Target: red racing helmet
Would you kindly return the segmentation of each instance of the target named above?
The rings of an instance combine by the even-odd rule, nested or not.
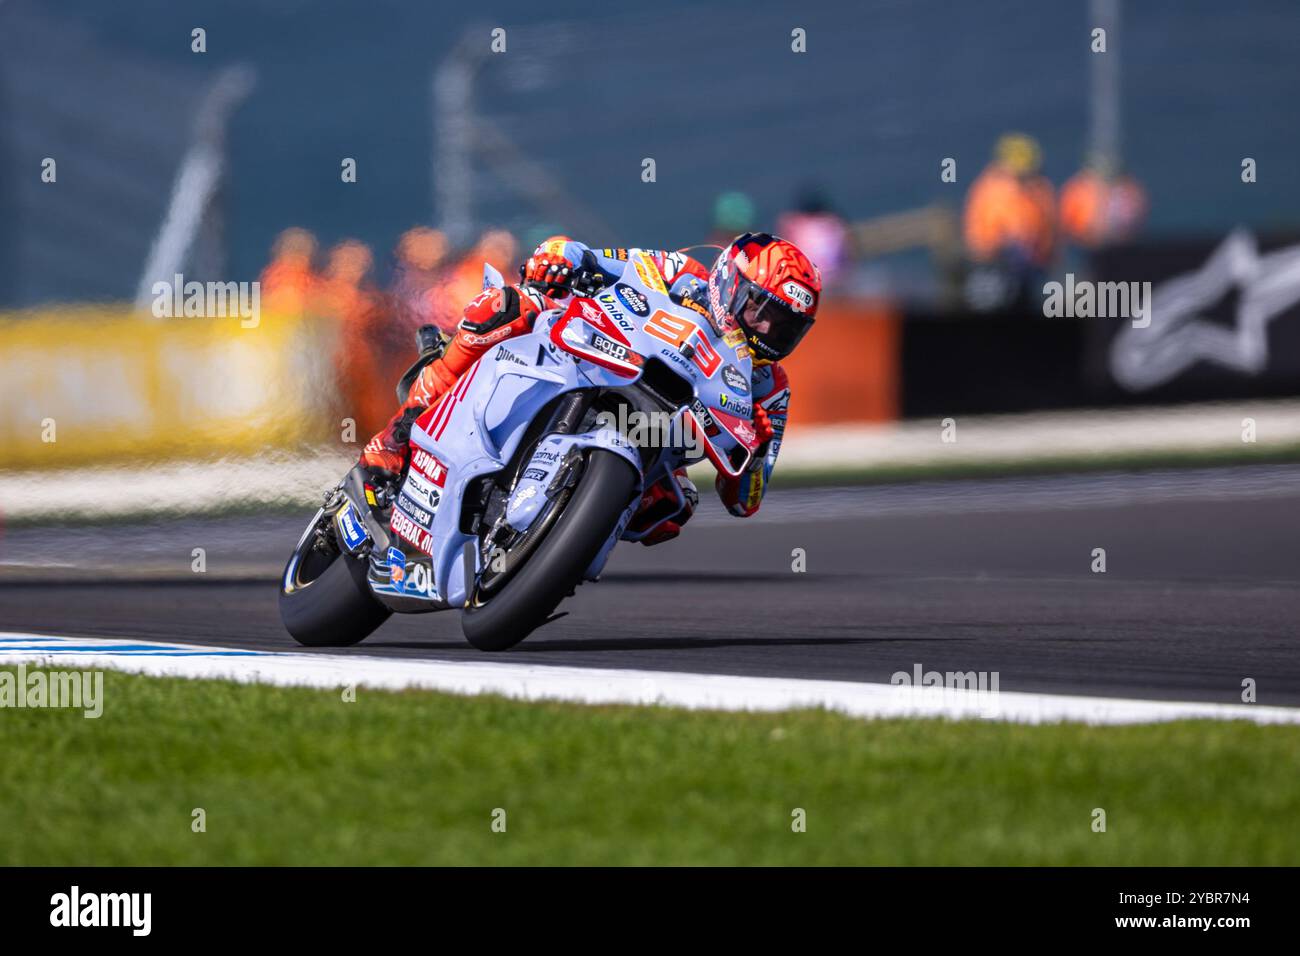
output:
[[[793,243],[766,233],[747,233],[736,238],[719,256],[710,273],[708,290],[709,306],[715,324],[724,329],[738,323],[759,363],[775,362],[789,355],[812,326],[821,297],[821,280],[819,270]]]

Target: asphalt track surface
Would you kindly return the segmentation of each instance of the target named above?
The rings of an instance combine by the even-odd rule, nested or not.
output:
[[[655,548],[621,544],[600,583],[585,585],[560,608],[565,613],[506,655],[484,656],[463,642],[457,612],[394,617],[363,644],[326,653],[882,682],[899,670],[997,671],[1002,690],[1240,703],[1243,679],[1255,680],[1259,703],[1300,706],[1300,467],[1264,467],[926,483],[852,488],[773,490],[759,515],[743,522],[706,506],[678,540]],[[149,524],[10,528],[0,539],[0,630],[177,641],[272,650],[300,650],[280,627],[276,605],[278,573],[307,516],[250,517],[171,520]],[[205,548],[206,572],[192,572],[192,548]],[[1105,548],[1106,573],[1092,572],[1096,548]],[[794,549],[804,549],[807,571],[792,571]]]

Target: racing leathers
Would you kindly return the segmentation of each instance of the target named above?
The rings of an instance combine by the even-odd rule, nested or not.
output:
[[[408,398],[386,427],[367,443],[360,458],[362,465],[394,474],[400,473],[407,462],[411,424],[459,379],[491,346],[531,330],[537,315],[552,308],[574,291],[592,295],[621,276],[630,259],[637,268],[653,265],[659,275],[643,280],[661,279],[673,301],[697,312],[723,335],[735,328],[719,328],[706,306],[708,269],[684,253],[630,249],[593,249],[565,237],[555,237],[540,244],[521,271],[525,281],[519,285],[486,289],[465,307],[462,320],[441,357],[424,367],[410,389]],[[750,466],[738,479],[719,474],[714,487],[731,514],[746,517],[758,511],[779,451],[788,412],[790,391],[787,374],[779,364],[755,364],[751,381],[754,426],[761,445]],[[653,544],[675,537],[691,515],[699,496],[682,468],[675,475],[687,504],[678,512],[676,493],[665,480],[647,488],[629,529],[648,532],[642,543]],[[671,521],[663,516],[669,501]]]

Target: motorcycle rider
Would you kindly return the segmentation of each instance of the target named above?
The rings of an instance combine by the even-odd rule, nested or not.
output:
[[[649,259],[659,274],[642,280],[661,279],[674,301],[703,315],[727,344],[752,350],[753,370],[751,385],[753,423],[760,445],[748,469],[737,479],[719,473],[714,487],[731,514],[747,518],[758,510],[778,454],[788,411],[790,392],[788,378],[779,362],[793,351],[814,320],[822,293],[819,269],[794,244],[767,233],[747,233],[736,238],[718,258],[711,271],[685,253],[628,249],[594,249],[562,235],[542,241],[521,269],[521,283],[501,289],[486,289],[466,306],[459,327],[441,357],[424,367],[410,389],[408,398],[389,423],[367,443],[360,458],[379,484],[395,483],[407,462],[411,424],[493,345],[530,331],[537,316],[573,294],[592,295],[621,276],[631,256],[638,267]],[[676,537],[698,504],[698,493],[682,468],[674,474],[687,502],[679,509],[677,496],[666,478],[647,489],[628,529],[648,533],[641,541],[649,546]]]

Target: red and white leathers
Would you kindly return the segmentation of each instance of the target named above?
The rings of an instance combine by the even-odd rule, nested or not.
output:
[[[407,400],[385,428],[367,443],[360,458],[363,465],[399,474],[407,462],[410,424],[448,390],[471,365],[493,345],[530,331],[538,314],[559,305],[556,300],[568,297],[567,285],[581,268],[586,276],[620,276],[633,249],[592,249],[565,237],[556,237],[540,244],[522,270],[525,282],[546,284],[549,295],[523,285],[485,290],[465,307],[463,317],[443,356],[424,368],[412,386]],[[748,470],[736,480],[719,475],[715,487],[724,505],[734,515],[746,517],[757,511],[776,460],[785,426],[790,394],[788,378],[778,363],[756,365],[751,379],[756,433],[767,442]],[[696,260],[679,252],[647,251],[674,299],[708,317],[705,301],[709,271]],[[654,544],[675,537],[693,512],[697,493],[681,468],[676,476],[687,498],[687,506],[670,521],[660,521],[643,543]],[[677,500],[675,492],[660,483],[645,490],[641,507],[629,526],[635,530],[662,509],[663,499]]]

